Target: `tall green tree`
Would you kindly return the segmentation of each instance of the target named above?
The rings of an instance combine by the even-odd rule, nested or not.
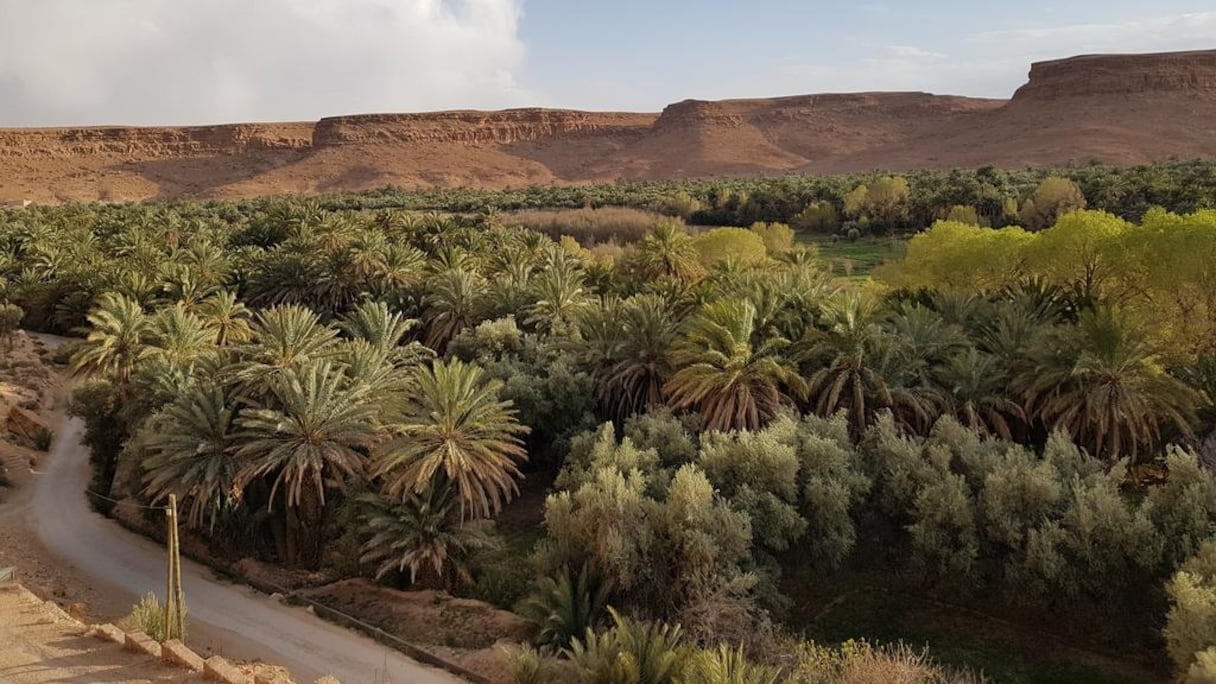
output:
[[[266,379],[269,392],[260,402],[243,411],[239,419],[241,445],[236,454],[243,461],[236,483],[238,489],[245,489],[253,481],[265,478],[270,481],[270,507],[280,500],[288,512],[299,516],[298,521],[289,522],[288,533],[296,535],[302,546],[288,561],[315,564],[319,559],[321,534],[326,490],[364,476],[368,451],[380,440],[375,421],[378,410],[366,385],[351,381],[327,360],[321,360],[286,369]]]
[[[501,382],[487,380],[481,367],[454,359],[418,369],[415,374],[416,391],[396,408],[390,418],[390,428],[397,436],[378,450],[373,474],[384,479],[386,493],[404,500],[412,494],[421,494],[430,487],[452,482],[459,496],[463,514],[481,518],[492,517],[519,490],[516,481],[523,477],[517,464],[527,458],[521,438],[529,429],[517,422],[511,403],[498,398]]]
[[[787,355],[789,340],[771,336],[755,341],[756,309],[749,301],[723,300],[709,305],[691,321],[685,338],[672,352],[673,365],[678,369],[664,385],[664,391],[676,409],[695,409],[700,412],[708,430],[755,430],[764,426],[789,399],[787,391],[802,396],[807,388]]]

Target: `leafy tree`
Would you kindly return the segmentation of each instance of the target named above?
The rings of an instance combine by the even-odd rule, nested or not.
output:
[[[804,209],[791,219],[792,225],[801,230],[818,234],[829,234],[834,233],[838,230],[840,223],[836,208],[831,203],[822,201],[808,203]]]
[[[1200,655],[1216,646],[1216,543],[1208,541],[1175,573],[1166,586],[1171,603],[1164,632],[1168,651],[1178,670],[1184,672],[1198,665],[1201,669],[1208,666],[1211,658]]]
[[[707,267],[729,263],[744,265],[752,265],[764,262],[767,254],[765,241],[759,231],[751,231],[739,228],[724,227],[710,230],[693,237],[693,243],[698,253],[701,264]]]
[[[1039,230],[1054,224],[1058,218],[1072,211],[1086,208],[1086,200],[1079,187],[1070,180],[1056,176],[1052,176],[1044,179],[1029,197],[1023,201],[1019,214],[1020,221],[1032,230]]]

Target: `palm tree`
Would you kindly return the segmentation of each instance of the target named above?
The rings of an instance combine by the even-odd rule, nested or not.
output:
[[[399,436],[380,449],[373,474],[385,478],[385,492],[404,499],[411,493],[420,494],[439,481],[451,481],[455,486],[461,501],[462,515],[469,511],[476,517],[491,517],[517,492],[516,478],[522,478],[517,463],[527,458],[520,436],[528,432],[528,427],[518,424],[511,402],[497,399],[502,382],[486,380],[480,367],[453,359],[418,369],[415,374],[416,392],[398,411],[393,428]]]
[[[808,392],[817,414],[827,417],[843,410],[847,413],[851,431],[855,437],[859,436],[879,409],[899,407],[914,415],[924,414],[921,400],[912,394],[891,385],[883,374],[886,334],[878,323],[877,301],[863,295],[851,294],[827,300],[823,308],[828,331],[816,333],[810,340],[809,356],[815,368],[808,379]]]
[[[544,577],[539,580],[535,592],[520,606],[519,613],[533,622],[538,628],[535,643],[560,649],[570,646],[571,641],[594,629],[607,613],[608,584],[595,582],[589,570],[585,566],[576,576],[567,568],[555,577]]]
[[[686,339],[675,347],[672,353],[673,365],[678,369],[664,385],[664,390],[676,409],[697,408],[704,419],[706,430],[758,430],[771,419],[781,405],[789,400],[784,390],[790,389],[799,394],[805,393],[806,387],[796,370],[782,354],[789,348],[789,341],[779,337],[766,337],[757,346],[752,343],[756,320],[756,310],[748,300],[723,300],[707,306],[690,324]]]
[[[181,395],[154,417],[145,429],[145,446],[149,454],[144,463],[144,493],[155,503],[162,501],[172,492],[184,501],[187,525],[214,524],[220,512],[234,501],[237,463],[234,453],[237,446],[234,402],[221,388],[214,387],[205,391],[194,391]]]
[[[269,394],[263,401],[243,411],[239,420],[241,445],[236,454],[243,462],[235,483],[240,491],[256,480],[270,478],[269,506],[273,507],[276,496],[280,491],[287,510],[302,517],[300,526],[287,528],[307,542],[302,556],[308,563],[317,561],[326,488],[363,475],[367,451],[379,440],[376,425],[377,408],[366,385],[350,382],[343,372],[327,361],[321,360],[285,369],[266,378]]]
[[[1067,327],[1046,338],[1032,356],[1032,362],[1016,381],[1025,398],[1027,413],[1050,430],[1063,429],[1097,455],[1113,460],[1127,456],[1133,459],[1159,439],[1162,426],[1169,425],[1189,434],[1197,399],[1196,393],[1184,383],[1166,373],[1142,329],[1118,309],[1103,307],[1082,313],[1076,325]]]
[[[481,523],[463,521],[460,514],[461,504],[448,483],[427,488],[423,493],[411,493],[402,501],[395,501],[376,494],[360,496],[359,501],[365,507],[360,516],[363,528],[370,536],[363,545],[360,562],[376,564],[376,580],[392,573],[408,573],[410,585],[418,583],[420,575],[446,589],[473,582],[467,564],[473,552],[493,546],[493,542]]]
[[[584,275],[575,262],[561,254],[551,252],[541,275],[537,278],[535,292],[537,301],[528,308],[525,323],[545,332],[566,329],[580,309],[586,304],[587,297],[584,288]]]
[[[684,680],[684,684],[775,684],[785,680],[780,670],[748,661],[741,647],[734,649],[725,644],[720,644],[716,650],[704,650],[693,657]]]
[[[246,306],[237,300],[235,294],[229,291],[220,291],[207,298],[198,306],[198,312],[215,333],[214,343],[221,348],[230,344],[239,344],[249,341],[253,335],[249,320],[252,314]]]
[[[663,405],[663,387],[672,372],[669,354],[678,337],[679,317],[663,298],[653,295],[638,295],[624,302],[616,331],[609,328],[608,333],[617,337],[617,344],[600,385],[602,403],[618,417],[623,418]]]
[[[963,351],[950,356],[943,364],[935,368],[935,381],[940,390],[943,407],[947,409],[964,425],[982,434],[995,435],[1006,440],[1012,439],[1011,420],[1016,425],[1025,421],[1025,412],[1022,406],[1009,396],[1009,377],[999,358],[969,346]]]
[[[151,318],[149,342],[154,349],[158,360],[170,367],[187,368],[204,355],[214,350],[215,332],[207,326],[203,319],[191,313],[180,302],[161,309]]]
[[[121,294],[108,293],[102,296],[97,307],[88,315],[87,320],[91,327],[84,345],[74,356],[72,362],[73,370],[79,374],[102,374],[112,377],[120,388],[128,386],[132,374],[142,361],[150,357],[153,351],[148,343],[152,333],[152,323],[138,302]]]
[[[682,631],[679,625],[672,625],[643,622],[623,617],[613,609],[608,609],[614,623],[613,629],[598,634],[589,630],[583,640],[574,640],[567,654],[587,682],[629,682],[633,684],[675,684],[683,681],[693,652],[682,644]]]
[[[437,351],[442,351],[454,336],[461,331],[474,325],[479,321],[486,290],[485,282],[476,272],[463,269],[446,270],[435,277],[424,301],[426,309],[423,316],[426,326],[425,344]]]
[[[250,390],[259,391],[258,383],[268,377],[325,357],[333,352],[337,330],[321,324],[320,319],[314,312],[296,305],[274,307],[260,312],[257,316],[254,327],[255,342],[245,348],[245,361],[237,368],[237,377],[245,383]]]
[[[635,256],[640,275],[648,279],[665,277],[686,283],[696,280],[704,274],[704,268],[700,261],[700,255],[692,238],[681,225],[667,220],[655,226],[651,234],[639,242],[636,247]]]
[[[339,326],[353,338],[365,340],[378,349],[388,352],[396,350],[403,342],[411,329],[417,324],[416,320],[408,319],[399,313],[391,311],[386,303],[368,300],[361,303],[344,318]]]

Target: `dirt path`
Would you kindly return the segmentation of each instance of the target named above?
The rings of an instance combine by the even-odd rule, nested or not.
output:
[[[82,625],[50,610],[35,596],[17,585],[0,586],[0,676],[0,681],[10,684],[91,683],[105,682],[109,684],[158,684],[203,682],[201,675],[192,675],[182,669],[166,665],[154,659],[125,651],[117,644],[100,641],[82,634]]]
[[[324,621],[300,608],[286,606],[246,587],[218,582],[208,569],[183,558],[183,579],[192,629],[190,643],[198,652],[248,660],[258,659],[286,666],[300,682],[331,674],[345,683],[444,684],[459,681],[453,676],[422,665],[367,638]],[[66,561],[108,595],[121,595],[132,603],[139,594],[163,588],[165,567],[164,550],[153,542],[128,531],[90,509],[83,494],[90,475],[86,449],[79,442],[84,427],[78,419],[63,419],[57,427],[55,440],[42,472],[35,478],[32,497],[28,505],[28,523],[50,552]]]

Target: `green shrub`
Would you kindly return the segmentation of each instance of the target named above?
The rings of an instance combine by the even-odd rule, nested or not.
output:
[[[1196,659],[1197,654],[1216,646],[1216,542],[1208,541],[1203,544],[1195,556],[1190,559],[1177,571],[1165,586],[1171,604],[1164,633],[1168,651],[1179,671],[1186,671]]]
[[[168,637],[165,620],[165,608],[154,594],[148,593],[133,607],[129,619],[144,633],[157,642],[165,642]],[[189,625],[186,621],[187,610],[184,603],[181,607],[183,625]],[[185,640],[186,634],[173,634],[174,638]]]

